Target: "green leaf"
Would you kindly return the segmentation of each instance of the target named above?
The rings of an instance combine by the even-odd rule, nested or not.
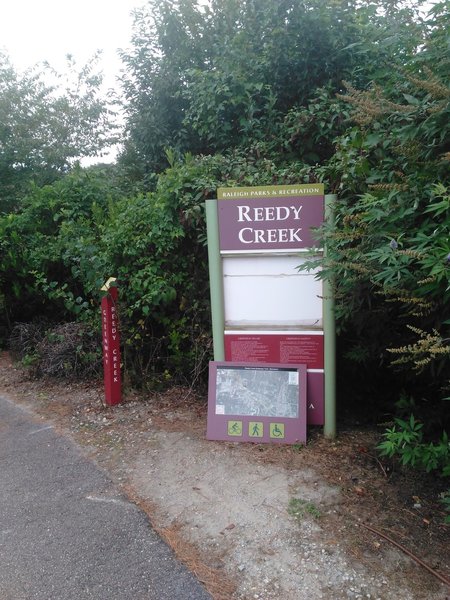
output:
[[[409,94],[404,93],[403,96],[408,103],[412,105],[416,106],[420,105],[420,100],[419,100],[415,97]]]

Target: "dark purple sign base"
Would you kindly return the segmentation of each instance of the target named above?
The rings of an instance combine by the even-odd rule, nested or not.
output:
[[[307,421],[308,425],[324,425],[324,421],[325,417],[324,412],[324,372],[313,372],[307,371],[307,394],[308,398],[307,407]]]

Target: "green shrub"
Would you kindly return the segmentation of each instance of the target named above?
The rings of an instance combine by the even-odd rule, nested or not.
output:
[[[33,377],[61,377],[71,379],[80,377],[84,378],[97,376],[101,373],[102,358],[100,333],[83,323],[74,322],[50,326],[44,323],[32,324],[19,323],[14,326],[10,338],[10,347],[14,358],[19,359]]]
[[[386,431],[383,435],[384,440],[378,446],[381,455],[386,456],[391,458],[395,456],[399,457],[401,465],[408,465],[412,467],[419,467],[423,469],[427,472],[438,471],[444,476],[450,476],[450,443],[446,432],[443,433],[441,439],[436,443],[432,442],[428,443],[424,441],[423,428],[423,423],[419,423],[412,414],[407,421],[396,417],[394,426]]]

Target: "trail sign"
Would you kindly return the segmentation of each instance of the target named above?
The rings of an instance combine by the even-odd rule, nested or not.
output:
[[[110,284],[115,282],[115,278],[110,278],[101,289],[106,292],[101,302],[102,335],[105,397],[105,401],[107,405],[115,405],[121,402],[121,366],[120,343],[118,312],[118,288]]]
[[[236,188],[219,188],[216,200],[206,200],[206,207],[214,353],[215,361],[221,361],[307,365],[308,424],[324,425],[325,436],[335,436],[335,340],[334,310],[331,283],[320,279],[318,270],[302,270],[301,267],[312,253],[320,256],[326,249],[315,246],[313,231],[323,223],[326,213],[330,223],[332,196],[324,196],[324,184],[301,184],[297,185]]]

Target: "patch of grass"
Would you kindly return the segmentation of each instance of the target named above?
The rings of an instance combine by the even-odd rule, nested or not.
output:
[[[291,449],[296,452],[300,452],[305,448],[304,444],[296,443],[291,446]]]
[[[288,514],[298,520],[302,520],[307,514],[318,520],[321,516],[321,513],[314,503],[312,502],[297,498],[291,498],[289,502],[288,509]]]
[[[39,359],[39,358],[38,354],[34,353],[27,353],[22,357],[21,362],[22,366],[26,368],[35,366]]]

